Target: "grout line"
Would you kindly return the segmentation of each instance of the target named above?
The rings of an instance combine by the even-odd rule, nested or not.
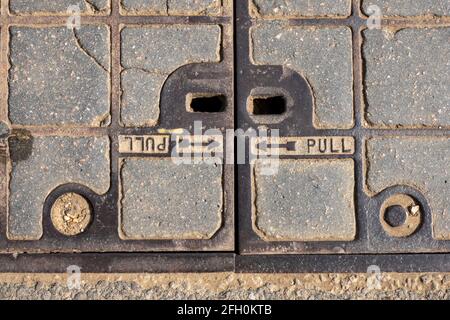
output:
[[[111,194],[113,199],[111,205],[114,209],[116,216],[114,227],[117,233],[119,239],[120,229],[119,222],[121,218],[120,197],[120,186],[121,182],[120,169],[120,155],[118,149],[118,138],[120,127],[121,89],[121,41],[120,32],[121,26],[120,21],[120,5],[119,1],[111,1],[111,12],[109,24],[110,30],[110,110],[111,118],[109,140],[110,138],[110,157],[109,161],[110,171],[110,188],[107,192]]]
[[[8,19],[7,12],[8,0],[1,0],[0,3],[0,80],[0,120],[9,123],[8,114],[8,40],[9,36],[8,27]],[[0,173],[5,175],[4,179],[0,179],[1,182],[0,187],[0,193],[3,193],[0,197],[0,205],[2,209],[0,213],[0,231],[6,238],[7,228],[7,218],[9,202],[9,181],[10,177],[9,175],[10,167],[8,145],[7,143],[2,144],[2,157],[0,157]]]
[[[81,20],[87,23],[110,23],[113,21],[117,24],[226,24],[231,23],[231,17],[220,17],[198,16],[121,16],[117,11],[112,11],[111,15],[107,16],[91,16],[81,15]],[[8,17],[11,24],[22,24],[26,25],[47,24],[65,24],[68,16],[50,16],[46,15],[34,16],[12,16],[12,15]]]
[[[362,60],[361,49],[362,43],[361,26],[360,22],[355,25],[352,25],[352,50],[353,82],[353,102],[354,124],[355,128],[360,128],[363,122],[364,113],[362,107],[363,109],[363,104],[362,93],[363,87],[362,83],[363,79],[362,68]],[[353,6],[353,16],[356,20],[360,18],[360,14],[359,10],[360,6],[360,0],[355,0],[352,2]]]
[[[120,14],[119,12],[120,8],[119,1],[112,1],[111,13],[109,21],[110,33],[110,53],[111,51],[110,60],[110,93],[111,99],[110,103],[111,117],[111,128],[116,128],[120,127],[120,101],[121,97],[120,88],[121,64],[120,24],[119,20]]]
[[[0,6],[1,4],[0,29],[1,27],[0,36],[0,79],[7,81],[0,81],[0,120],[2,121],[9,122],[8,117],[8,80],[8,68],[9,64],[8,57],[8,42],[9,36],[8,27],[8,17],[7,12],[8,0],[1,0]]]
[[[368,218],[364,209],[365,199],[365,195],[359,191],[364,189],[364,147],[363,149],[364,138],[361,134],[361,126],[364,116],[362,95],[363,91],[362,80],[363,82],[362,67],[362,58],[361,54],[362,38],[361,33],[362,25],[366,23],[366,20],[362,20],[360,11],[361,5],[360,0],[352,0],[352,16],[355,23],[351,25],[352,33],[352,60],[353,82],[353,118],[354,126],[353,128],[355,140],[355,151],[353,159],[354,163],[354,197],[355,217],[356,229],[355,240],[363,241],[370,248],[370,241],[368,229]]]

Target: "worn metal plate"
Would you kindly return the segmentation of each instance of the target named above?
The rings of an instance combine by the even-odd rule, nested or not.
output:
[[[362,271],[374,264],[391,271],[449,270],[446,262],[450,251],[450,122],[449,69],[450,9],[448,1],[348,0],[311,1],[299,0],[167,0],[155,1],[133,0],[0,0],[0,271],[62,271],[72,263],[92,272],[185,271],[293,272],[298,271]]]
[[[245,131],[251,129],[264,132],[264,137],[248,138],[249,153],[246,163],[237,168],[239,228],[237,268],[249,271],[325,271],[366,270],[370,264],[383,265],[383,270],[407,270],[411,265],[406,257],[413,253],[416,264],[434,264],[432,255],[419,255],[426,253],[445,253],[449,251],[450,174],[449,87],[450,26],[448,1],[275,1],[254,0],[236,3],[237,24],[236,28],[237,126]],[[400,264],[395,268],[395,259],[382,254],[395,254]],[[276,165],[268,159],[274,156],[280,159]]]
[[[232,1],[171,1],[167,9],[165,2],[131,1],[29,1],[2,1],[1,16],[2,70],[1,121],[7,133],[2,137],[0,251],[4,253],[131,252],[234,251],[234,175],[233,166],[176,164],[171,155],[181,148],[173,133],[185,129],[193,134],[195,120],[201,131],[216,128],[219,132],[234,128],[233,86]],[[219,97],[221,105],[219,110],[191,110],[191,106],[201,109],[204,99]],[[79,194],[90,204],[88,209],[64,194]],[[89,225],[76,226],[88,212]],[[54,213],[51,208],[61,198],[59,212]],[[220,153],[226,141],[221,140],[214,153]],[[60,215],[59,227],[52,217]]]

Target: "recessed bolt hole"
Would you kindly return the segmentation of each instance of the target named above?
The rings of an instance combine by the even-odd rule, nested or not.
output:
[[[400,206],[391,206],[386,209],[385,218],[386,223],[387,223],[392,227],[396,227],[400,226],[404,224],[406,220],[406,214],[407,214],[404,209]]]
[[[226,108],[227,100],[224,95],[210,95],[200,96],[188,95],[188,111],[192,112],[211,113],[223,112]]]
[[[286,112],[286,101],[285,97],[281,96],[273,96],[269,97],[255,97],[252,99],[252,103],[250,107],[250,112],[255,115],[280,115]]]
[[[421,207],[415,199],[406,194],[396,194],[392,195],[384,201],[380,208],[380,223],[387,234],[392,237],[399,238],[404,238],[413,235],[420,227],[422,219]]]

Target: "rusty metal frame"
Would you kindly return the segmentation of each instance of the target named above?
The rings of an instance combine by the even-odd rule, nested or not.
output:
[[[243,71],[236,74],[236,98],[237,114],[236,127],[245,129],[257,126],[248,115],[246,108],[246,100],[252,88],[257,86],[280,87],[290,92],[292,97],[297,98],[295,120],[284,120],[281,125],[268,124],[269,129],[278,129],[280,136],[349,136],[355,138],[356,146],[355,154],[350,157],[355,162],[355,198],[357,233],[354,241],[320,242],[299,242],[287,241],[267,242],[262,240],[253,229],[250,213],[252,209],[251,165],[238,165],[236,180],[240,190],[237,194],[238,200],[239,227],[238,232],[240,254],[255,257],[255,255],[300,254],[304,255],[327,254],[393,254],[442,253],[450,251],[450,241],[436,241],[431,236],[431,211],[426,199],[420,192],[408,186],[394,186],[370,198],[364,191],[364,147],[366,139],[373,137],[396,136],[438,136],[450,137],[449,128],[397,129],[378,129],[368,126],[365,119],[365,100],[363,89],[364,62],[362,55],[363,30],[366,29],[368,17],[362,13],[360,0],[352,0],[351,16],[345,17],[299,18],[283,18],[270,20],[281,20],[288,26],[347,27],[352,30],[353,74],[353,103],[354,125],[351,129],[320,129],[313,126],[312,115],[312,108],[309,90],[304,80],[299,80],[295,72],[288,78],[282,76],[284,71],[282,66],[255,66],[250,62],[249,29],[261,20],[251,17],[247,1],[236,1],[236,15],[237,19],[235,48],[236,64]],[[424,212],[421,228],[414,236],[400,240],[388,237],[380,226],[378,213],[383,201],[390,196],[397,193],[411,194],[420,204]],[[382,19],[383,26],[400,28],[412,26],[431,27],[450,26],[450,18],[432,17],[412,18],[394,18]],[[339,155],[326,157],[308,156],[280,156],[280,158],[307,159],[332,159],[349,158],[348,156]],[[247,256],[237,260],[251,261]],[[314,261],[326,261],[328,258],[319,258]],[[264,258],[254,258],[261,263]],[[303,257],[312,262],[314,258]],[[375,233],[378,241],[373,241]]]
[[[363,144],[366,137],[395,135],[408,136],[434,135],[450,137],[450,129],[373,129],[365,126],[364,113],[363,78],[364,67],[361,54],[362,34],[367,17],[361,14],[360,0],[352,0],[352,15],[346,18],[289,19],[288,24],[302,26],[349,26],[353,34],[353,52],[354,128],[347,130],[318,130],[303,123],[298,123],[296,129],[284,135],[350,135],[356,138],[355,160],[357,221],[357,239],[354,244],[340,243],[298,243],[288,242],[273,244],[260,240],[252,230],[250,218],[249,167],[244,165],[226,167],[228,199],[227,227],[215,242],[183,242],[185,252],[173,253],[174,243],[170,241],[155,242],[141,241],[125,244],[115,235],[112,240],[108,234],[117,231],[117,212],[111,212],[105,222],[112,227],[99,234],[98,241],[109,241],[109,248],[100,252],[95,241],[84,247],[80,245],[82,239],[69,240],[52,232],[48,220],[43,220],[47,233],[43,242],[20,244],[5,239],[5,208],[0,208],[0,248],[7,250],[0,255],[0,272],[65,272],[69,265],[79,265],[84,272],[313,272],[366,272],[369,265],[378,265],[383,272],[405,272],[450,271],[450,241],[435,243],[430,247],[414,248],[414,241],[402,248],[387,238],[385,245],[393,249],[381,254],[380,248],[371,248],[368,239],[367,228],[377,228],[377,224],[363,213],[365,209],[376,211],[386,197],[397,192],[409,193],[423,201],[425,218],[431,216],[426,201],[419,193],[409,187],[401,186],[390,189],[375,197],[369,206],[367,195],[363,193]],[[81,133],[91,135],[109,135],[112,145],[117,145],[118,134],[153,134],[157,129],[124,128],[120,124],[120,31],[122,25],[161,24],[219,24],[231,35],[228,44],[222,52],[224,59],[218,77],[222,79],[228,70],[231,83],[229,94],[236,105],[223,123],[220,119],[209,119],[212,124],[222,123],[227,128],[242,128],[251,123],[246,112],[244,100],[254,84],[244,74],[254,67],[248,60],[248,29],[254,23],[248,14],[248,0],[234,0],[234,13],[215,17],[195,16],[126,16],[121,14],[119,2],[112,0],[111,14],[102,16],[82,16],[83,22],[90,24],[107,24],[111,29],[111,125],[103,128],[47,127],[33,127],[13,126],[14,130],[25,129],[36,135],[46,135],[51,134],[72,135]],[[36,25],[65,24],[65,16],[15,16],[8,14],[8,0],[1,0],[0,25],[1,46],[0,55],[0,79],[8,79],[8,42],[10,25]],[[450,26],[450,18],[439,18],[412,19],[385,19],[383,23],[390,26]],[[64,191],[76,190],[90,198],[93,203],[103,202],[78,185],[65,185],[57,189],[48,200],[46,206],[47,211],[52,199]],[[8,82],[3,80],[0,84],[0,120],[8,118]],[[301,83],[301,79],[288,79],[284,86],[301,96],[307,93],[302,85],[296,87],[291,84]],[[273,81],[280,72],[280,66],[269,66],[264,70],[268,72],[265,81]],[[120,153],[113,151],[111,155],[111,171],[117,177]],[[113,186],[108,196],[113,203],[118,196],[117,186]],[[7,194],[0,184],[0,203],[5,203]],[[181,69],[181,75],[190,74],[196,66]],[[172,104],[171,96],[163,94],[161,98]],[[422,234],[424,241],[433,242],[429,235]],[[189,124],[192,119],[181,120],[180,125]],[[306,104],[303,111],[310,112],[311,106]],[[0,167],[0,174],[6,174],[5,168]],[[111,182],[117,184],[118,180],[112,177]],[[177,120],[169,117],[167,123]],[[210,252],[204,252],[205,245]],[[74,249],[82,253],[72,253]],[[317,254],[318,250],[327,254]],[[209,68],[202,69],[207,73]]]
[[[7,208],[0,208],[0,253],[52,253],[91,252],[232,252],[234,248],[234,166],[223,165],[224,208],[222,215],[222,226],[211,239],[199,240],[121,240],[118,233],[119,228],[118,213],[120,159],[124,157],[136,157],[136,155],[118,153],[118,135],[144,135],[159,134],[159,129],[190,128],[195,120],[202,120],[204,124],[213,128],[234,129],[233,78],[233,49],[232,44],[233,24],[231,4],[229,8],[225,8],[222,16],[137,16],[121,14],[120,1],[112,0],[110,14],[100,15],[81,15],[81,24],[105,24],[110,32],[111,67],[110,72],[110,110],[111,118],[109,126],[92,128],[80,126],[35,126],[11,125],[12,133],[22,131],[31,136],[50,135],[75,136],[79,135],[98,136],[107,136],[110,140],[111,186],[106,195],[98,195],[83,186],[72,184],[62,185],[52,191],[45,201],[43,219],[44,234],[39,241],[12,241],[6,238]],[[156,126],[143,128],[125,127],[121,125],[120,113],[121,95],[121,31],[124,26],[151,25],[174,25],[172,24],[187,25],[219,25],[222,29],[221,63],[190,64],[176,70],[166,80],[161,93],[160,118]],[[88,199],[94,209],[94,223],[83,234],[69,238],[63,236],[53,228],[50,218],[50,209],[53,202],[58,196],[67,192],[78,192]],[[68,18],[67,14],[57,15],[14,15],[9,13],[8,0],[1,0],[1,62],[0,77],[8,80],[8,47],[10,26],[44,26],[65,25]],[[199,90],[199,80],[213,84],[227,97],[227,109],[222,113],[200,115],[186,112],[184,102],[178,96],[191,90]],[[8,120],[8,84],[5,80],[1,83],[0,112],[0,120]],[[8,186],[6,181],[0,188],[6,191],[1,195],[0,203],[7,203]],[[8,169],[1,164],[0,174],[8,175]],[[209,92],[207,87],[202,92]],[[151,155],[157,157],[161,155]]]

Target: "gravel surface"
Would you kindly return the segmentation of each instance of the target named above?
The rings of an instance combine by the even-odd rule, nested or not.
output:
[[[371,285],[373,279],[364,274],[301,274],[297,275],[287,274],[242,274],[219,273],[215,274],[125,274],[121,275],[91,274],[81,274],[82,285],[80,289],[68,289],[67,282],[67,274],[4,274],[0,276],[0,299],[450,299],[450,273],[446,274],[429,273],[425,274],[382,274],[380,286]]]

